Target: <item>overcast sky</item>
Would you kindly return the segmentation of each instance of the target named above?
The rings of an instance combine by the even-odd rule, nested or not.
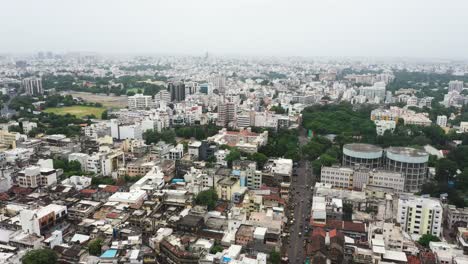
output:
[[[267,0],[126,0],[5,0],[0,5],[0,53],[9,52],[21,53],[43,51],[65,52],[70,51],[91,51],[113,53],[163,53],[200,55],[207,51],[214,54],[333,56],[402,56],[440,58],[468,58],[468,0]]]

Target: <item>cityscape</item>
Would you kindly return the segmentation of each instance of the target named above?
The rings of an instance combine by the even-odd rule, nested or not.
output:
[[[189,32],[212,15],[194,22],[172,36],[200,34],[200,42],[190,38],[174,43],[173,50],[154,41],[157,51],[145,49],[141,39],[126,43],[126,26],[112,28],[108,35],[82,42],[43,36],[35,43],[27,43],[13,31],[18,13],[0,19],[8,23],[0,51],[0,263],[46,264],[63,263],[176,264],[278,264],[282,263],[353,264],[468,264],[468,59],[456,43],[451,50],[440,51],[445,44],[427,43],[427,53],[406,53],[407,48],[365,50],[367,46],[354,39],[354,45],[362,45],[359,55],[344,47],[351,55],[336,54],[332,44],[327,51],[311,43],[310,49],[296,49],[300,54],[286,52],[299,39],[285,38],[282,46],[271,39],[252,40],[251,46],[271,40],[271,45],[264,50],[244,49],[235,41],[229,43],[224,32],[205,40],[205,31]],[[135,14],[135,34],[153,22],[163,20],[172,7],[189,14],[160,32],[180,29],[176,23],[191,23],[192,12],[182,9],[185,4],[196,10],[217,11],[249,7],[282,14],[283,4],[262,2],[217,3],[203,0],[200,4],[145,2],[141,5],[161,8],[159,19],[143,10],[140,17]],[[275,29],[265,26],[265,30],[281,34],[283,29],[266,13],[245,18],[255,30],[261,22],[275,24]],[[459,9],[428,0],[426,12],[445,6],[439,13],[453,11],[451,19],[467,21]],[[129,1],[119,1],[109,9],[121,14],[131,13],[137,4]],[[234,36],[249,38],[251,32],[239,34],[228,20],[219,20],[219,27]],[[108,21],[105,14],[76,22],[84,31],[86,23]],[[64,5],[47,0],[41,10],[64,11]],[[316,9],[333,12],[337,5],[320,3]],[[48,30],[61,34],[60,23]],[[460,42],[468,45],[466,27]],[[369,2],[366,7],[370,11],[381,5]],[[45,13],[38,17],[44,20],[56,21]],[[429,25],[448,18],[435,16]],[[88,15],[78,12],[70,15],[70,19]],[[117,32],[122,40],[121,45],[112,39]],[[24,27],[24,32],[33,36],[33,29]],[[79,10],[93,4],[85,0]],[[311,8],[307,3],[291,9]],[[17,9],[21,4],[1,4]],[[87,51],[94,40],[96,51]],[[382,7],[389,7],[391,1],[382,1]],[[359,0],[354,8],[365,6]],[[110,43],[105,49],[98,48],[104,43]],[[125,45],[136,45],[133,51]],[[382,14],[382,22],[390,15]],[[404,2],[397,0],[394,8]],[[240,19],[241,15],[226,14]]]

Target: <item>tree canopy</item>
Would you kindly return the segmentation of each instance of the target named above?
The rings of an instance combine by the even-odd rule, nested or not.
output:
[[[216,206],[218,200],[218,196],[215,190],[214,189],[210,189],[208,190],[202,191],[197,195],[195,199],[195,203],[198,205],[203,205],[208,207],[208,210],[213,210]]]
[[[26,253],[21,260],[23,264],[52,264],[57,263],[57,259],[58,259],[57,255],[53,250],[46,248],[42,249],[31,250]]]

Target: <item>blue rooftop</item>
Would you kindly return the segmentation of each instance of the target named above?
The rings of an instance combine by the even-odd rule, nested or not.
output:
[[[117,254],[117,250],[115,249],[110,249],[106,251],[99,257],[104,258],[114,258]]]

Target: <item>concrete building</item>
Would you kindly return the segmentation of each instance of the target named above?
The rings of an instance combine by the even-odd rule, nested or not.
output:
[[[128,99],[128,107],[130,110],[141,109],[151,108],[154,107],[154,102],[151,96],[147,95],[140,94],[136,94],[132,96],[129,96]]]
[[[444,209],[444,213],[446,216],[447,226],[450,231],[455,227],[463,226],[467,226],[468,224],[468,208],[456,208],[456,206],[452,205],[447,205]]]
[[[364,166],[368,168],[376,168],[380,167],[382,163],[382,159],[383,151],[380,147],[373,145],[369,144],[355,143],[350,144],[343,145],[343,159],[342,163],[344,167],[345,166],[354,167],[358,165],[360,166]]]
[[[46,168],[42,168],[38,166],[31,166],[26,168],[18,173],[17,182],[20,187],[29,188],[45,187],[57,183],[57,174],[55,169]]]
[[[443,209],[440,201],[436,199],[419,197],[410,195],[411,196],[400,196],[398,203],[397,222],[401,224],[404,231],[416,238],[418,238],[424,234],[429,234],[440,237],[442,229],[443,216]]]
[[[178,160],[182,159],[182,158],[184,154],[184,146],[181,144],[177,144],[176,146],[170,149],[168,155],[168,159],[173,160]]]
[[[376,131],[377,135],[384,135],[385,131],[389,131],[392,132],[395,130],[396,126],[396,122],[392,120],[374,120],[374,124],[376,125]]]
[[[143,133],[142,129],[141,124],[137,123],[133,124],[122,124],[116,119],[112,119],[110,124],[111,130],[111,137],[119,140],[130,139],[143,139]]]
[[[53,227],[57,221],[63,218],[67,213],[67,207],[62,205],[50,204],[44,207],[36,209],[24,209],[20,211],[20,221],[21,227],[24,232],[28,234],[35,234],[40,236],[45,229]]]
[[[366,168],[358,168],[340,167],[336,166],[334,167],[322,167],[321,172],[321,182],[331,185],[336,188],[349,189],[356,189],[361,190],[365,185],[369,185],[387,188],[392,188],[395,192],[400,193],[404,191],[405,178],[401,173],[395,172],[385,171],[374,169],[370,170]]]
[[[443,115],[438,115],[440,116],[437,116],[436,124],[440,126],[441,127],[446,127],[447,125],[447,116]]]
[[[22,85],[26,93],[26,94],[34,96],[41,95],[44,93],[43,87],[42,84],[42,80],[41,78],[31,77],[32,78],[27,78],[22,80]]]
[[[218,104],[218,114],[217,125],[220,126],[225,127],[236,121],[236,104],[232,102],[222,102]]]
[[[420,190],[422,184],[426,182],[427,178],[429,155],[426,151],[412,148],[398,147],[390,147],[385,150],[386,155],[385,156],[384,168],[388,171],[398,172],[403,174],[405,178],[405,187],[406,191],[412,192],[416,192]]]
[[[16,148],[16,143],[19,138],[20,134],[16,132],[9,132],[4,130],[0,130],[0,144],[7,146],[7,147]]]
[[[227,177],[220,179],[215,185],[218,196],[221,200],[230,201],[234,200],[234,194],[239,192],[241,187],[240,188],[240,183],[238,178],[234,177]]]
[[[341,188],[352,189],[353,187],[353,178],[354,170],[350,168],[342,167],[322,167],[321,172],[321,182],[325,183],[326,184],[330,184],[334,187]]]
[[[264,131],[263,133],[256,133],[252,132],[250,128],[245,129],[241,129],[239,132],[235,131],[228,131],[224,128],[218,132],[219,133],[209,138],[206,140],[214,142],[219,145],[224,145],[224,144],[238,148],[242,151],[249,153],[253,153],[257,152],[258,148],[267,144],[268,138],[268,131]]]
[[[179,102],[184,101],[186,97],[185,94],[185,84],[182,82],[172,82],[168,84],[168,90],[171,96],[171,101],[174,102],[174,101]]]
[[[448,85],[448,92],[451,92],[456,91],[460,93],[463,89],[464,84],[463,81],[453,80],[454,81],[450,81]]]

